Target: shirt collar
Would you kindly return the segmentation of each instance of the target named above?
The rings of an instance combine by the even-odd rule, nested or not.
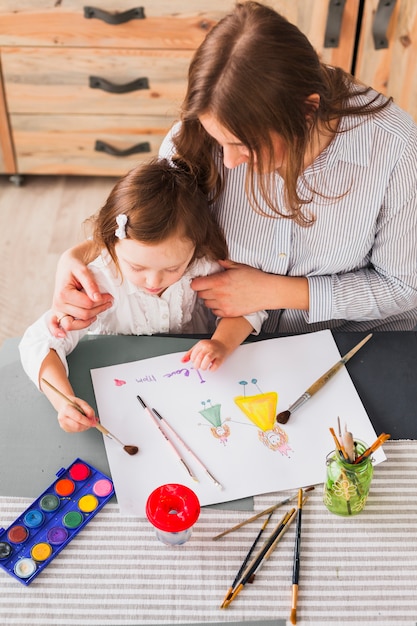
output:
[[[354,117],[342,118],[340,125],[340,132],[336,135],[335,139],[330,145],[328,165],[333,165],[338,161],[342,161],[368,167],[370,159],[373,131],[372,117],[366,116],[362,118]]]
[[[305,173],[315,173],[334,166],[340,161],[355,164],[361,166],[369,166],[373,132],[373,125],[370,117],[346,117],[341,119],[338,131],[332,141],[307,169]]]

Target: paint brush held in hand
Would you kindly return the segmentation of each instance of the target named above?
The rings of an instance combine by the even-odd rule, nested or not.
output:
[[[139,450],[138,446],[126,445],[124,444],[101,424],[98,422],[93,426],[105,436],[113,440],[123,447],[124,450],[130,455],[135,455]],[[45,379],[43,377],[41,380],[59,395],[64,399],[72,406],[78,410],[82,415],[86,415],[82,408],[79,405],[64,394],[53,385]]]
[[[292,414],[303,405],[329,381],[358,351],[372,336],[372,333],[368,335],[354,347],[343,357],[337,362],[325,373],[308,388],[287,410],[280,413],[276,416],[276,421],[281,424],[286,424]]]

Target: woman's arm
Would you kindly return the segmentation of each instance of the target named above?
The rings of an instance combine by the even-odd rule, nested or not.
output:
[[[89,240],[62,253],[57,266],[54,295],[53,296],[53,308],[56,314],[51,320],[49,327],[54,336],[60,336],[60,330],[58,320],[65,314],[61,325],[64,330],[78,330],[89,327],[98,314],[108,309],[112,304],[112,299],[110,295],[101,293],[93,276],[85,265],[94,259],[94,245]]]
[[[359,269],[336,273],[326,276],[313,275],[308,277],[310,298],[309,322],[321,321],[325,319],[342,319],[359,321],[376,320],[384,320],[395,323],[397,319],[417,320],[417,126],[413,124],[407,141],[398,142],[400,147],[395,154],[395,164],[385,184],[377,188],[381,166],[377,163],[368,176],[380,193],[379,208],[378,213],[372,213],[369,206],[362,204],[357,205],[363,216],[375,214],[373,242]],[[348,241],[355,242],[353,229],[357,228],[356,241],[361,236],[359,230],[365,221],[361,221],[356,226],[352,225]],[[372,197],[363,180],[360,190],[370,204]],[[356,220],[359,221],[358,210]]]
[[[196,278],[192,282],[192,288],[198,292],[198,296],[203,299],[206,306],[212,309],[214,314],[220,317],[235,317],[249,314],[263,309],[283,309],[288,308],[309,311],[309,291],[307,278],[301,277],[294,277],[269,274],[249,266],[228,261],[219,261],[226,271],[208,276]]]

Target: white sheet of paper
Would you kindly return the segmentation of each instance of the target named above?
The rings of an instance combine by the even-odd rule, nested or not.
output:
[[[130,456],[117,443],[103,437],[121,514],[143,517],[148,496],[158,486],[169,483],[188,485],[197,495],[202,506],[270,492],[294,489],[324,482],[326,455],[335,448],[329,427],[337,431],[337,418],[354,436],[370,445],[377,436],[346,369],[342,369],[282,426],[275,423],[276,414],[286,409],[317,379],[342,357],[329,330],[303,335],[272,339],[240,346],[230,358],[215,372],[194,370],[191,365],[181,363],[182,352],[91,370],[91,374],[101,423],[126,445],[137,445],[140,449],[138,454]],[[190,477],[148,414],[137,400],[139,394],[149,408],[155,408],[176,431],[224,488],[219,489],[189,452],[170,435],[173,442],[198,479],[197,483]],[[235,402],[235,397],[253,396],[249,403],[249,411],[258,413],[252,421]],[[259,407],[269,392],[277,392],[278,398],[276,406],[272,394],[269,412]],[[376,463],[383,461],[385,456],[381,448],[372,455]],[[360,358],[360,351],[354,358]]]

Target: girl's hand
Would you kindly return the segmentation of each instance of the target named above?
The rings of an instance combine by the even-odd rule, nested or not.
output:
[[[62,429],[67,432],[82,432],[94,426],[98,422],[98,418],[95,415],[93,408],[91,407],[83,400],[74,396],[69,396],[71,400],[77,403],[84,412],[85,416],[78,410],[70,404],[66,403],[64,399],[58,411],[58,421]]]
[[[214,339],[208,339],[206,340],[201,340],[188,351],[184,355],[181,360],[184,363],[191,361],[195,369],[205,370],[209,369],[213,371],[217,370],[224,361],[228,355],[229,351],[223,343]]]

